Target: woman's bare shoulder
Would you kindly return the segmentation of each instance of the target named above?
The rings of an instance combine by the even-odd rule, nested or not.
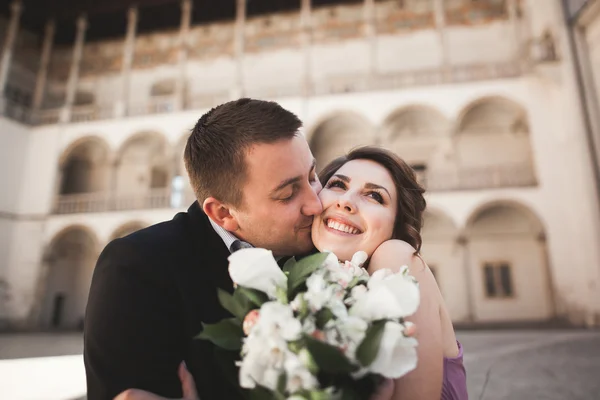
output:
[[[416,251],[410,244],[404,241],[395,239],[391,239],[384,242],[377,248],[371,257],[369,265],[369,270],[374,271],[383,268],[390,268],[396,270],[405,265],[410,266],[412,264],[414,255]]]

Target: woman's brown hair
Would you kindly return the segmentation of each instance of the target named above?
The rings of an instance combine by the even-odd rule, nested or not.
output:
[[[332,161],[318,174],[321,182],[324,187],[331,177],[346,163],[353,160],[369,160],[377,163],[384,167],[390,174],[394,182],[397,194],[397,211],[392,238],[402,240],[410,244],[419,252],[422,244],[421,231],[423,220],[423,213],[426,207],[426,202],[424,196],[425,189],[418,183],[413,169],[394,153],[379,147],[369,146],[364,146],[352,150],[347,154]]]

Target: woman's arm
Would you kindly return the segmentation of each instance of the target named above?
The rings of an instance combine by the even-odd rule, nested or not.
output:
[[[416,337],[419,343],[417,349],[418,361],[417,368],[395,382],[394,399],[409,400],[439,400],[441,396],[443,373],[443,348],[439,296],[439,290],[436,282],[431,272],[419,257],[414,256],[415,250],[410,244],[399,240],[390,240],[385,242],[373,253],[367,270],[371,274],[378,269],[389,268],[396,272],[401,266],[408,265],[410,274],[418,280],[420,292],[420,304],[415,314],[407,319],[418,326]]]

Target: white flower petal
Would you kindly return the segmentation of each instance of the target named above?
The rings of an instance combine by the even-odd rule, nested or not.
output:
[[[365,263],[368,258],[368,256],[366,252],[362,251],[357,251],[353,256],[351,262],[355,265],[359,267],[360,267]]]
[[[405,375],[416,368],[417,364],[417,354],[416,350],[417,342],[414,338],[406,338],[403,333],[405,328],[400,324],[393,322],[387,322],[384,329],[379,351],[373,363],[368,367],[369,371],[380,374],[388,378],[394,379],[399,378]]]
[[[370,320],[403,318],[414,314],[417,309],[420,302],[420,295],[418,284],[414,282],[411,276],[404,276],[399,273],[393,274],[389,272],[378,272],[383,270],[378,270],[372,277],[367,284],[369,290],[357,299],[355,303],[350,310],[350,314]]]
[[[287,284],[287,278],[278,265],[273,256],[271,251],[259,248],[240,249],[228,257],[229,263],[229,273],[234,283],[238,285],[258,290],[267,293],[272,299],[275,295],[277,287],[285,287]]]

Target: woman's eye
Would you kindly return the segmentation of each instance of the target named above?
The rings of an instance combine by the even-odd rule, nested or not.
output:
[[[338,181],[331,181],[327,184],[327,188],[331,188],[335,187],[343,189],[347,188],[346,187],[345,183],[342,182],[342,181],[336,180]]]
[[[384,203],[384,201],[383,197],[380,193],[376,192],[371,192],[367,194],[376,201],[382,204]]]

